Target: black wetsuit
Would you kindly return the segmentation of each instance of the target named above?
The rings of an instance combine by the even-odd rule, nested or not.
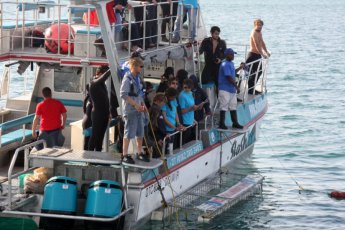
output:
[[[109,105],[109,101],[108,92],[106,87],[105,82],[110,75],[110,70],[108,73],[103,75],[97,79],[92,80],[90,83],[90,96],[93,106],[91,115],[92,125],[92,134],[90,138],[89,143],[88,149],[92,151],[96,150],[97,151],[102,151],[102,145],[105,133],[108,125],[110,110]]]
[[[226,48],[226,42],[223,40],[219,38],[217,47],[216,48],[214,54],[213,52],[213,48],[212,37],[208,37],[203,40],[201,45],[199,51],[200,54],[205,53],[205,66],[202,72],[202,84],[213,82],[218,86],[218,73],[220,64],[221,63],[217,64],[215,62],[218,58],[222,60],[225,58],[224,53],[224,52]]]
[[[82,126],[83,130],[90,128],[92,125],[91,114],[93,106],[92,107],[92,102],[90,98],[89,92],[88,92],[84,100],[83,105],[83,109],[84,115],[82,121]],[[84,135],[84,150],[88,150],[88,144],[89,142],[90,136],[85,136],[85,133]]]

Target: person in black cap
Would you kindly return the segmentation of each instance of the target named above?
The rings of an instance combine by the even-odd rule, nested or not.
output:
[[[225,115],[229,108],[230,111],[231,119],[233,124],[232,125],[233,128],[243,129],[243,126],[238,123],[236,108],[237,110],[237,98],[236,93],[239,92],[239,88],[236,82],[236,73],[245,66],[242,63],[236,70],[233,62],[235,52],[231,48],[227,48],[224,53],[226,59],[222,63],[219,70],[218,80],[219,90],[219,94],[218,98],[220,105],[220,118],[219,129],[227,129],[227,126],[225,124]]]

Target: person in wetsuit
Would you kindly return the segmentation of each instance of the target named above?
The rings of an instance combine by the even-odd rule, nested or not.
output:
[[[89,141],[88,150],[95,151],[101,151],[102,147],[103,139],[108,125],[110,114],[109,102],[108,91],[106,87],[105,82],[110,75],[110,71],[108,66],[99,66],[96,70],[96,74],[94,78],[90,83],[90,96],[93,106],[91,114],[92,126],[92,133]]]
[[[222,61],[225,57],[224,52],[226,48],[226,42],[219,37],[220,32],[221,32],[219,27],[217,26],[213,26],[210,31],[211,35],[211,37],[206,38],[203,40],[199,49],[199,53],[202,54],[204,53],[205,57],[205,66],[202,72],[202,84],[206,84],[211,82],[215,83],[215,84],[218,89],[218,73],[220,65]]]
[[[86,87],[86,95],[83,102],[83,109],[84,115],[82,121],[82,126],[84,134],[84,150],[88,150],[88,146],[90,138],[91,135],[87,131],[92,125],[91,115],[93,106],[92,107],[92,102],[90,97],[89,88],[89,84],[87,84]]]

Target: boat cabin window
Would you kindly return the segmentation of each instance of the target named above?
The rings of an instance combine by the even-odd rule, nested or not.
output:
[[[82,92],[82,82],[81,71],[77,68],[64,67],[64,68],[59,69],[55,69],[54,74],[54,91],[57,92],[63,92],[78,93]]]

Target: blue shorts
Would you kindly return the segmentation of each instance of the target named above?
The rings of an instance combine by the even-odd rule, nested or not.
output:
[[[124,121],[124,137],[128,139],[133,139],[134,137],[138,137],[142,138],[144,135],[144,114],[139,112],[137,112],[130,114],[126,115],[123,117]]]

